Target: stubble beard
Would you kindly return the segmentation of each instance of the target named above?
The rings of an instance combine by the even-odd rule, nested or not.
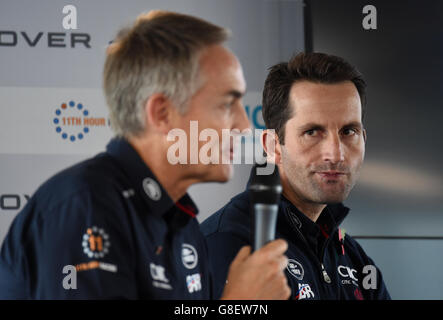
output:
[[[308,168],[301,168],[292,164],[290,170],[285,169],[288,179],[288,181],[293,191],[299,199],[305,202],[313,204],[335,204],[343,202],[349,195],[356,182],[357,178],[359,175],[361,165],[355,170],[347,170],[346,180],[342,181],[320,181],[314,172],[313,172]]]

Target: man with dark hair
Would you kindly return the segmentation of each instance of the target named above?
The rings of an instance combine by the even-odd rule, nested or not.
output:
[[[365,81],[357,70],[341,58],[320,53],[299,53],[287,63],[281,63],[271,67],[263,91],[263,116],[267,129],[275,130],[276,135],[265,131],[261,141],[266,152],[268,161],[276,164],[279,170],[283,190],[278,212],[276,237],[285,239],[289,243],[286,275],[292,290],[291,299],[390,299],[380,272],[356,241],[338,227],[350,210],[341,203],[346,199],[357,180],[364,157],[366,134],[362,121],[365,102]],[[250,243],[251,236],[249,227],[251,216],[248,192],[246,191],[235,197],[224,207],[204,221],[201,227],[207,239],[211,256],[212,266],[217,277],[218,293],[225,281],[227,268],[239,247]]]
[[[240,62],[223,44],[228,36],[227,30],[196,17],[164,11],[153,11],[139,17],[132,27],[123,30],[107,50],[104,72],[104,92],[110,112],[111,123],[116,136],[108,145],[106,151],[57,174],[42,185],[15,219],[4,241],[0,254],[0,299],[212,299],[212,286],[206,244],[196,219],[197,210],[186,190],[193,184],[205,181],[226,182],[233,173],[230,163],[217,164],[169,163],[168,156],[172,142],[169,138],[170,131],[179,130],[189,135],[191,121],[198,121],[201,129],[210,128],[221,134],[223,129],[240,130],[250,127],[241,100],[246,87]],[[285,299],[290,295],[284,271],[288,259],[283,255],[288,245],[282,240],[277,240],[251,255],[249,247],[242,247],[230,266],[229,281],[224,290],[223,299]],[[230,148],[217,145],[216,151],[229,157]],[[197,152],[203,147],[200,140]]]

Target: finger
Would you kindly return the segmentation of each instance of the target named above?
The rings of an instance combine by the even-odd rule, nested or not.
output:
[[[288,300],[291,294],[291,289],[287,284],[284,289],[281,293],[281,300]]]
[[[277,277],[272,279],[272,281],[266,281],[267,285],[263,287],[262,293],[264,293],[259,297],[262,299],[273,299],[271,300],[278,299],[276,300],[288,299],[291,293],[291,289],[288,285],[286,276],[280,276],[282,277]]]
[[[231,265],[235,265],[242,262],[247,259],[250,255],[251,251],[251,247],[249,246],[243,246],[239,251],[236,256]]]
[[[285,277],[284,269],[286,268],[287,264],[287,259],[284,255],[273,259],[272,260],[268,259],[257,259],[251,264],[260,266],[259,270],[260,278],[265,281],[273,281],[277,279]]]
[[[274,299],[280,300],[284,299],[288,299],[291,293],[291,291],[288,285],[282,280],[279,281],[274,283],[276,284],[271,288],[270,287],[268,292],[271,298]]]
[[[282,255],[288,248],[288,245],[286,241],[282,239],[278,239],[270,242],[260,249],[255,252],[260,252],[260,254],[268,255],[272,258],[273,257]]]
[[[284,270],[287,267],[288,263],[288,258],[284,255],[280,257],[278,261],[279,261],[280,270]]]

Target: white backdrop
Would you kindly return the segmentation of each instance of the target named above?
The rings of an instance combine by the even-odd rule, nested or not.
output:
[[[268,67],[280,61],[287,60],[292,53],[304,50],[303,1],[239,0],[216,1],[212,0],[111,1],[99,0],[92,1],[82,0],[75,1],[45,0],[34,1],[1,0],[0,5],[0,244],[6,234],[11,222],[39,185],[56,172],[83,159],[90,157],[103,150],[112,135],[108,122],[108,114],[101,88],[101,78],[106,46],[120,28],[132,22],[138,14],[154,9],[166,9],[195,15],[230,29],[233,35],[228,45],[238,56],[243,65],[248,87],[248,93],[244,100],[253,126],[260,128],[263,124],[260,112],[254,112],[260,105],[261,91]],[[226,184],[205,184],[192,187],[190,192],[200,209],[200,222],[227,202],[231,196],[243,190],[249,173],[250,165],[237,165],[234,179]],[[77,8],[77,30],[67,30],[63,29],[63,7],[69,4]],[[71,44],[72,37],[84,41]]]

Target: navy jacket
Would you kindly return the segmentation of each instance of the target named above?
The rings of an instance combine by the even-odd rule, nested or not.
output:
[[[278,213],[276,237],[286,239],[289,246],[286,254],[288,258],[288,265],[285,271],[292,292],[290,299],[343,299],[347,300],[358,299],[390,299],[389,295],[379,270],[355,240],[338,227],[350,210],[341,204],[329,205],[324,209],[316,223],[310,220],[282,195]],[[206,237],[210,256],[216,297],[221,295],[226,279],[229,266],[240,248],[245,245],[251,245],[251,217],[248,191],[246,191],[234,197],[229,203],[203,222],[201,228]]]
[[[113,139],[107,147],[107,151],[65,170],[51,178],[39,188],[22,211],[15,218],[3,243],[0,254],[0,299],[101,299],[116,298],[139,299],[210,299],[211,286],[206,244],[195,217],[197,210],[187,194],[175,204],[133,148],[124,139]]]

